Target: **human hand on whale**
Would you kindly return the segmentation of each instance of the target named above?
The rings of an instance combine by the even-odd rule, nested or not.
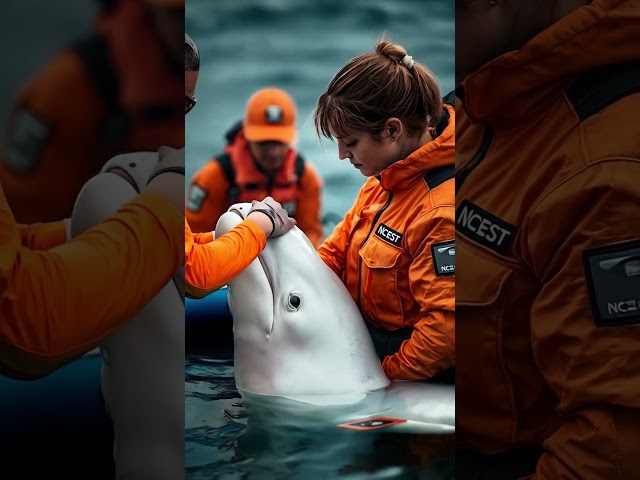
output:
[[[261,228],[267,223],[267,227],[263,229],[268,237],[276,237],[282,235],[287,232],[297,224],[296,220],[289,217],[287,212],[280,203],[274,200],[271,196],[267,196],[261,201],[253,200],[251,206],[248,211],[244,211],[241,206],[243,204],[234,204],[226,211],[237,213],[240,217],[254,220]],[[270,230],[268,225],[270,222]]]

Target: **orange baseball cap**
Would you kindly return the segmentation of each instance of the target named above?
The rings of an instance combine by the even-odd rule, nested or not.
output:
[[[277,141],[292,145],[296,137],[296,107],[292,98],[285,92],[277,88],[265,88],[254,93],[248,101],[243,124],[245,138],[251,142]]]

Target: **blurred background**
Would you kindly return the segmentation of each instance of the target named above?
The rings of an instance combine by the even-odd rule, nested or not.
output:
[[[45,471],[47,476],[62,474],[67,478],[108,478],[112,468],[112,455],[113,443],[110,423],[106,416],[99,386],[99,356],[87,356],[38,381],[20,381],[0,376],[0,440],[3,446],[0,459],[6,471],[17,469],[20,478],[39,478]],[[99,9],[101,0],[66,0],[62,2],[49,2],[41,0],[21,0],[0,2],[0,17],[3,39],[0,43],[0,57],[3,61],[3,71],[0,77],[0,136],[5,132],[10,112],[21,89],[47,66],[57,54],[71,43],[92,32],[93,20]],[[37,301],[40,292],[21,292]],[[69,105],[74,106],[74,98],[68,98]]]
[[[447,0],[326,0],[188,0],[185,24],[186,31],[198,45],[201,57],[201,70],[196,93],[198,104],[186,118],[187,180],[224,146],[224,134],[233,123],[243,117],[246,101],[255,90],[269,86],[281,87],[292,95],[298,107],[298,150],[317,167],[325,183],[323,195],[323,214],[332,213],[342,216],[352,204],[365,178],[347,162],[338,161],[336,144],[325,139],[320,146],[313,127],[312,114],[318,97],[324,90],[335,73],[350,59],[359,54],[372,51],[374,43],[385,31],[391,40],[404,46],[414,59],[428,66],[439,80],[443,96],[454,88],[454,2]]]
[[[0,80],[0,125],[4,126],[8,116],[8,112],[18,91],[26,81],[52,59],[54,55],[71,42],[92,31],[92,21],[99,7],[100,0],[65,0],[63,8],[59,2],[46,2],[42,0],[3,1],[0,7],[0,16],[2,20],[4,41],[0,43],[0,56],[3,60],[4,67]]]

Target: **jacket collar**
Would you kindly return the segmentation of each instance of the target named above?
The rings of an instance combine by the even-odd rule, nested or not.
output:
[[[517,118],[521,119],[547,106],[545,100],[554,92],[567,87],[583,73],[601,66],[625,62],[639,58],[637,43],[629,39],[640,38],[640,3],[636,0],[595,0],[589,5],[579,8],[536,36],[520,49],[506,53],[483,66],[476,72],[465,79],[458,91],[468,115],[473,121],[486,121],[491,123],[504,122]]]
[[[434,139],[418,149],[405,158],[394,163],[381,172],[379,179],[382,187],[386,190],[390,190],[396,193],[408,188],[416,182],[422,179],[429,170],[445,165],[453,165],[455,161],[455,110],[445,103],[444,107],[448,112],[450,116],[446,127],[442,133]]]

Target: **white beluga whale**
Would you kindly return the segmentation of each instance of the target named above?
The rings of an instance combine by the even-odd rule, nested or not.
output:
[[[233,318],[234,344],[234,370],[236,386],[250,412],[266,413],[271,420],[278,418],[298,424],[303,416],[305,422],[328,422],[336,426],[361,430],[381,428],[418,433],[453,433],[455,429],[455,395],[454,386],[402,381],[391,381],[385,376],[366,325],[354,301],[341,281],[330,268],[326,266],[302,231],[296,227],[280,237],[268,239],[265,249],[245,270],[228,283],[229,293],[228,302]],[[229,231],[247,216],[251,204],[243,203],[235,205],[219,219],[216,228],[216,238]]]
[[[144,478],[167,479],[183,478],[184,472],[184,307],[182,292],[185,276],[181,270],[158,293],[152,300],[127,323],[106,337],[99,347],[102,358],[101,386],[106,408],[113,423],[115,472],[117,478]],[[115,156],[106,163],[99,174],[90,179],[83,187],[77,198],[71,220],[71,234],[76,236],[103,220],[146,188],[148,178],[158,161],[158,152],[138,152]]]

